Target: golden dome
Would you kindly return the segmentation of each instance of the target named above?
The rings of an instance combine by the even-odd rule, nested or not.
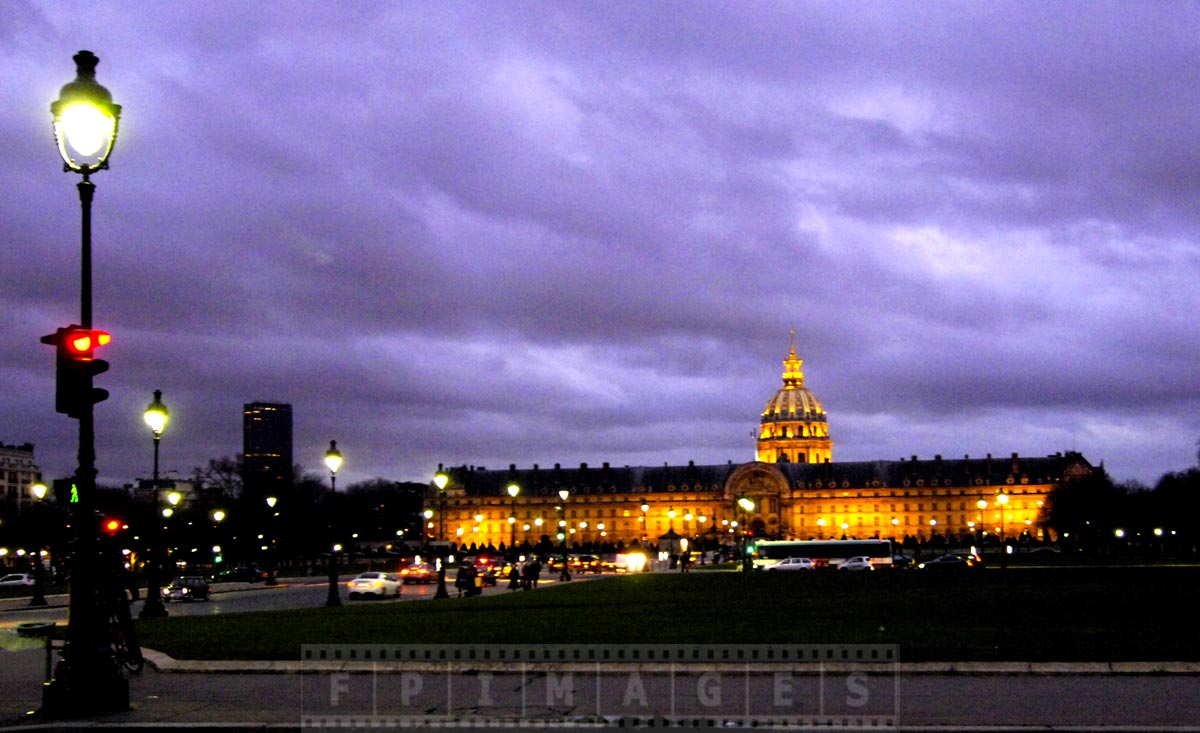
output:
[[[803,385],[804,378],[801,369],[803,361],[797,357],[795,346],[795,334],[794,329],[791,333],[791,345],[788,357],[784,362],[783,385],[767,403],[762,414],[764,418],[795,420],[812,419],[825,416],[825,410],[813,393]]]

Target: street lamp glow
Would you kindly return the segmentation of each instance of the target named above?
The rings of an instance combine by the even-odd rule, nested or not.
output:
[[[336,440],[331,440],[329,448],[324,457],[325,464],[332,475],[336,475],[342,465],[343,461],[342,455],[337,448]]]
[[[273,496],[269,496],[266,498],[266,502],[269,508],[274,509],[278,501],[277,497]]]
[[[443,473],[436,473],[433,479],[434,483],[440,491],[444,490],[449,481],[449,477]]]
[[[754,510],[755,504],[752,500],[747,497],[742,497],[738,499],[738,504],[744,511],[749,512]]]
[[[172,491],[167,494],[167,500],[169,504],[173,507],[178,505],[182,501],[182,496],[180,492],[176,491]]]
[[[222,510],[215,510],[211,516],[214,522],[220,523],[227,517],[226,513]]]
[[[162,403],[161,398],[162,394],[161,390],[155,390],[153,394],[153,401],[148,405],[144,414],[144,421],[150,428],[156,439],[160,437],[163,432],[168,421],[169,415],[167,407]]]
[[[94,171],[107,168],[108,160],[116,140],[121,107],[113,102],[109,91],[95,81],[95,70],[99,59],[89,51],[80,51],[73,57],[77,68],[77,78],[61,88],[59,99],[51,103],[54,132],[60,154],[64,162],[64,170],[82,173],[85,178]]]
[[[39,482],[31,485],[30,489],[36,499],[40,501],[45,498],[48,488],[44,483]]]
[[[508,484],[507,492],[511,498],[515,498],[520,492],[520,487],[516,483]]]
[[[569,495],[569,491],[565,489],[558,491],[559,498],[564,502],[566,501]]]

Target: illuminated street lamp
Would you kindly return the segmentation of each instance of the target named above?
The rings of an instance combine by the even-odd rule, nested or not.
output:
[[[338,586],[338,578],[337,555],[340,546],[335,543],[330,548],[327,601],[325,605],[329,607],[341,606],[341,601]],[[337,447],[336,441],[330,440],[330,446],[325,455],[324,461],[331,474],[331,491],[330,500],[336,494],[336,475],[343,462],[343,458]],[[330,530],[335,530],[335,520],[330,503]],[[330,531],[331,539],[334,532]]]
[[[564,530],[564,550],[562,558],[562,566],[560,578],[561,581],[571,581],[568,565],[568,548],[569,536]],[[562,502],[564,522],[565,523],[567,515],[567,501],[569,494],[569,490],[563,489],[558,492],[560,498]]]
[[[743,570],[747,572],[753,570],[753,564],[747,551],[747,515],[754,510],[755,506],[754,502],[747,497],[743,496],[738,499],[737,505],[743,510],[743,516],[741,536],[741,543],[743,566]]]
[[[445,577],[446,571],[445,566],[446,560],[444,530],[445,504],[445,490],[450,478],[444,473],[439,472],[434,476],[433,481],[438,490],[439,504],[438,516],[439,522],[439,544],[437,565],[438,575],[438,587],[434,599],[444,599],[450,597],[447,590]]]
[[[520,491],[519,485],[514,482],[507,485],[507,492],[511,499],[510,514],[508,520],[510,527],[510,540],[509,551],[514,561],[517,557],[515,547],[516,519],[515,504],[516,506],[516,498]]]
[[[276,552],[275,551],[275,533],[274,529],[275,519],[278,515],[274,510],[278,501],[277,497],[273,496],[268,496],[265,500],[271,515],[267,519],[267,527],[269,534],[267,541],[268,553],[267,564],[268,566],[267,571],[268,575],[265,582],[266,585],[277,585],[278,583],[275,573]]]
[[[641,537],[643,544],[644,544],[647,537],[646,516],[650,508],[645,498],[643,498],[640,505],[641,515],[641,529],[642,527]]]
[[[1000,506],[1001,530],[1001,570],[1006,569],[1007,561],[1008,549],[1005,530],[1005,513],[1008,501],[1010,496],[1002,491],[997,497],[996,501]]]
[[[42,713],[51,718],[79,716],[100,712],[123,711],[129,708],[128,682],[113,663],[107,610],[100,605],[101,588],[116,579],[107,577],[112,571],[103,569],[96,521],[94,404],[97,394],[92,388],[92,371],[87,371],[79,383],[86,395],[75,416],[79,421],[78,464],[74,480],[78,500],[72,504],[71,526],[75,529],[69,585],[68,624],[64,648],[53,679],[43,687]],[[50,104],[56,143],[66,171],[83,176],[77,186],[81,207],[81,233],[80,328],[92,330],[91,209],[95,185],[90,181],[90,174],[106,168],[116,139],[121,107],[114,103],[108,90],[95,81],[98,58],[88,50],[74,55],[77,77],[61,88],[59,98]]]
[[[147,596],[139,615],[142,619],[166,617],[168,614],[161,598],[161,570],[164,565],[164,535],[159,505],[159,443],[169,417],[168,409],[161,400],[162,394],[161,390],[154,390],[153,399],[144,412],[144,421],[151,430],[153,437],[152,509],[150,516],[152,523],[152,549],[149,563],[147,567]]]
[[[46,606],[47,602],[44,595],[44,568],[42,562],[40,546],[40,535],[45,529],[45,524],[41,521],[42,515],[42,503],[48,491],[47,486],[43,483],[39,482],[33,484],[30,488],[37,502],[35,512],[38,518],[37,526],[39,538],[39,546],[34,550],[33,567],[34,580],[33,593],[29,606],[34,607]]]

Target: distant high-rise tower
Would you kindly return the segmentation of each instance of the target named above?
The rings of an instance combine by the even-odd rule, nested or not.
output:
[[[259,496],[282,491],[292,484],[293,456],[292,412],[290,404],[256,402],[244,405],[243,430],[244,436],[243,459],[243,478],[245,490]]]

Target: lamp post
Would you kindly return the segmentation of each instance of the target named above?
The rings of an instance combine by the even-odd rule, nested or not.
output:
[[[86,371],[77,384],[85,394],[76,416],[79,421],[78,465],[75,477],[77,500],[73,505],[71,525],[76,532],[70,567],[68,622],[65,644],[53,680],[44,687],[42,712],[50,718],[129,709],[128,683],[114,662],[109,641],[108,614],[101,604],[101,590],[117,580],[102,566],[95,513],[95,456],[93,371]],[[91,207],[95,185],[89,180],[92,173],[106,169],[117,135],[121,106],[114,103],[108,90],[94,80],[98,58],[89,51],[80,51],[73,57],[78,76],[60,89],[60,97],[50,105],[56,142],[66,171],[80,174],[83,178],[77,185],[81,207],[81,328],[92,329],[91,244]]]
[[[560,581],[570,581],[571,577],[568,566],[569,552],[569,526],[567,522],[567,501],[569,494],[569,490],[563,489],[558,492],[560,498],[562,502],[563,512],[563,523],[564,550],[562,558],[562,567],[560,577]]]
[[[267,523],[268,536],[267,541],[268,553],[267,564],[268,566],[267,571],[268,575],[265,584],[268,585],[277,585],[278,583],[275,573],[275,533],[274,529],[275,517],[279,514],[274,511],[278,500],[276,496],[268,496],[265,500],[270,513]]]
[[[507,485],[507,492],[511,498],[510,513],[508,520],[510,525],[510,542],[509,549],[512,559],[514,563],[518,557],[515,548],[516,520],[515,508],[516,502],[516,498],[520,491],[519,485],[514,482]]]
[[[331,607],[340,606],[341,602],[338,584],[337,551],[341,548],[333,541],[336,528],[336,519],[333,514],[332,500],[329,507],[330,526],[331,530],[330,535],[331,544],[330,549],[328,587],[326,606]],[[324,457],[324,461],[331,474],[331,487],[330,500],[336,495],[336,475],[342,464],[343,460],[341,453],[338,451],[336,441],[331,440],[329,448]]]
[[[439,525],[439,544],[437,565],[438,575],[438,587],[434,599],[444,599],[450,597],[446,588],[445,569],[446,560],[444,528],[445,504],[445,489],[449,481],[449,476],[440,472],[434,476],[433,481],[438,491],[439,507],[438,511]]]
[[[43,483],[37,482],[30,487],[36,501],[35,515],[37,518],[36,527],[38,539],[38,547],[35,548],[33,556],[33,568],[34,580],[33,593],[29,606],[34,607],[46,606],[47,602],[44,595],[44,570],[41,557],[41,536],[45,529],[45,525],[42,520],[42,503],[47,493],[47,486]]]
[[[645,498],[643,498],[640,505],[641,515],[641,536],[642,544],[644,545],[647,539],[646,520],[647,513],[650,508]]]
[[[1002,571],[1006,569],[1008,549],[1005,530],[1005,512],[1009,499],[1009,495],[1001,491],[996,500],[1000,507],[1001,529],[1001,567]]]
[[[741,530],[741,547],[742,553],[743,571],[751,571],[753,568],[753,564],[747,552],[747,538],[746,519],[749,513],[754,509],[755,505],[752,500],[742,495],[738,500],[738,506],[742,509],[743,513]]]
[[[153,525],[151,538],[152,548],[150,562],[147,567],[147,595],[139,616],[143,619],[164,617],[168,615],[161,598],[161,569],[163,565],[163,539],[162,518],[159,513],[159,442],[169,416],[167,408],[161,401],[162,394],[161,390],[154,390],[153,399],[144,412],[144,420],[151,430],[153,437],[152,507],[151,518]]]
[[[978,538],[978,551],[981,558],[983,556],[984,522],[984,513],[989,503],[981,497],[976,503],[979,513]]]

